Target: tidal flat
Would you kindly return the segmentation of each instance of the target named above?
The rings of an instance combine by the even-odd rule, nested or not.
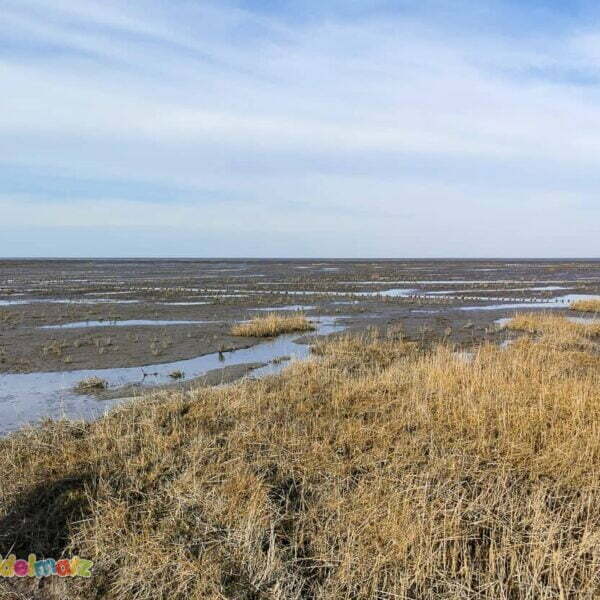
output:
[[[511,333],[497,329],[493,322],[524,310],[569,314],[572,301],[600,298],[600,261],[497,260],[214,260],[7,260],[0,262],[0,402],[5,409],[0,434],[47,417],[94,418],[117,404],[119,397],[129,397],[166,385],[190,388],[196,379],[225,382],[250,373],[258,376],[272,360],[284,364],[282,357],[306,358],[309,345],[322,336],[401,329],[404,338],[430,348],[441,342],[454,344],[459,351],[468,351],[486,341],[502,343]],[[289,315],[301,312],[317,329],[309,335],[293,335],[279,354],[266,351],[264,336],[233,335],[256,316],[270,313]],[[108,388],[97,394],[73,395],[75,383],[92,375],[109,382]],[[169,378],[169,373],[179,370],[186,375],[179,382]]]

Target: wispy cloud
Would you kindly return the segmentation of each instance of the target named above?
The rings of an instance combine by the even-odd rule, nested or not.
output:
[[[356,232],[361,232],[360,252],[366,255],[597,255],[599,226],[589,223],[589,205],[597,201],[600,160],[600,32],[589,27],[592,6],[570,11],[550,3],[542,13],[510,2],[442,2],[302,3],[271,11],[246,5],[171,3],[159,1],[5,0],[0,25],[0,79],[4,93],[0,98],[0,198],[0,254],[13,255],[8,228],[37,227],[53,240],[59,227],[83,228],[91,217],[99,228],[164,227],[166,231],[199,233],[196,250],[186,245],[181,254],[215,255],[214,239],[239,231],[227,249],[229,255],[322,254],[317,246],[328,235],[324,248],[333,255],[356,255]],[[123,238],[105,254],[129,254],[135,251]],[[91,254],[86,248],[62,248],[57,254]],[[290,243],[283,251],[278,231],[287,234]],[[163,253],[178,253],[167,243]],[[263,246],[255,248],[259,230]]]

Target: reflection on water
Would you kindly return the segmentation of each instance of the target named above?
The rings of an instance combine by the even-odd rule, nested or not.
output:
[[[108,381],[110,388],[129,384],[154,385],[171,382],[169,374],[177,370],[183,371],[188,379],[198,377],[212,370],[228,366],[252,363],[267,363],[286,356],[305,358],[309,353],[308,345],[295,343],[303,334],[291,334],[281,336],[246,349],[223,353],[213,353],[185,360],[139,367],[82,370],[62,372],[0,375],[0,433],[7,433],[29,423],[38,421],[43,418],[59,418],[63,416],[74,418],[92,419],[99,416],[119,402],[119,400],[99,401],[92,396],[76,395],[72,388],[83,379],[95,376]],[[343,330],[345,326],[335,323],[336,317],[321,317],[315,321],[317,328],[312,335],[324,335]],[[286,363],[270,364],[252,372],[257,376],[275,373],[284,367]]]
[[[61,329],[84,328],[108,327],[123,326],[160,326],[181,325],[196,324],[219,323],[223,321],[193,320],[141,320],[94,320],[53,325],[40,326],[39,329]]]
[[[212,302],[206,301],[183,301],[179,302],[160,302],[159,304],[163,305],[174,306],[190,306],[201,305],[212,304]]]
[[[265,311],[269,312],[282,311],[305,311],[312,310],[316,308],[316,306],[306,305],[302,305],[298,304],[296,305],[289,305],[277,307],[255,308],[248,309],[254,311]]]
[[[336,291],[329,291],[325,290],[321,291],[307,290],[279,290],[272,292],[273,294],[286,295],[307,295],[330,296],[354,296],[369,297],[382,296],[403,297],[407,297],[415,293],[416,289],[398,288],[391,288],[393,289],[383,290],[356,292],[352,291],[348,292]]]
[[[525,308],[529,309],[534,308],[565,308],[555,303],[547,302],[515,302],[513,303],[473,306],[463,306],[459,308],[459,310],[468,311],[482,311],[516,309]]]
[[[139,303],[141,300],[121,300],[109,298],[79,299],[50,299],[35,299],[13,300],[0,300],[0,306],[22,305],[35,304],[82,304],[86,305],[101,304],[132,304]]]

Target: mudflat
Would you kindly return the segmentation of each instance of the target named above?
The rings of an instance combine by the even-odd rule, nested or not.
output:
[[[342,318],[349,329],[402,325],[408,336],[431,339],[447,337],[464,344],[483,337],[492,322],[524,304],[529,308],[562,310],[557,298],[574,294],[589,295],[600,294],[600,261],[510,260],[241,260],[7,260],[0,262],[0,372],[19,373],[140,366],[164,363],[220,351],[225,352],[260,343],[259,339],[233,337],[229,331],[234,324],[266,311],[301,309],[309,316],[330,315]]]

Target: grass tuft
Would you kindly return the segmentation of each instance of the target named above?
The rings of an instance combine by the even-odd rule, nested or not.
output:
[[[590,319],[590,323],[573,322],[563,317],[546,313],[530,313],[517,315],[507,323],[506,327],[511,330],[522,331],[532,334],[542,334],[546,343],[552,341],[556,344],[565,346],[565,344],[579,342],[588,344],[600,335],[600,323]]]
[[[87,393],[96,392],[104,390],[108,387],[107,381],[98,377],[94,376],[82,380],[78,382],[74,388],[75,391],[79,393]]]
[[[231,334],[236,336],[249,337],[270,337],[285,333],[289,333],[307,331],[311,331],[315,329],[314,325],[308,320],[304,314],[281,315],[276,313],[270,313],[264,316],[257,316],[247,322],[234,325],[231,329]]]

